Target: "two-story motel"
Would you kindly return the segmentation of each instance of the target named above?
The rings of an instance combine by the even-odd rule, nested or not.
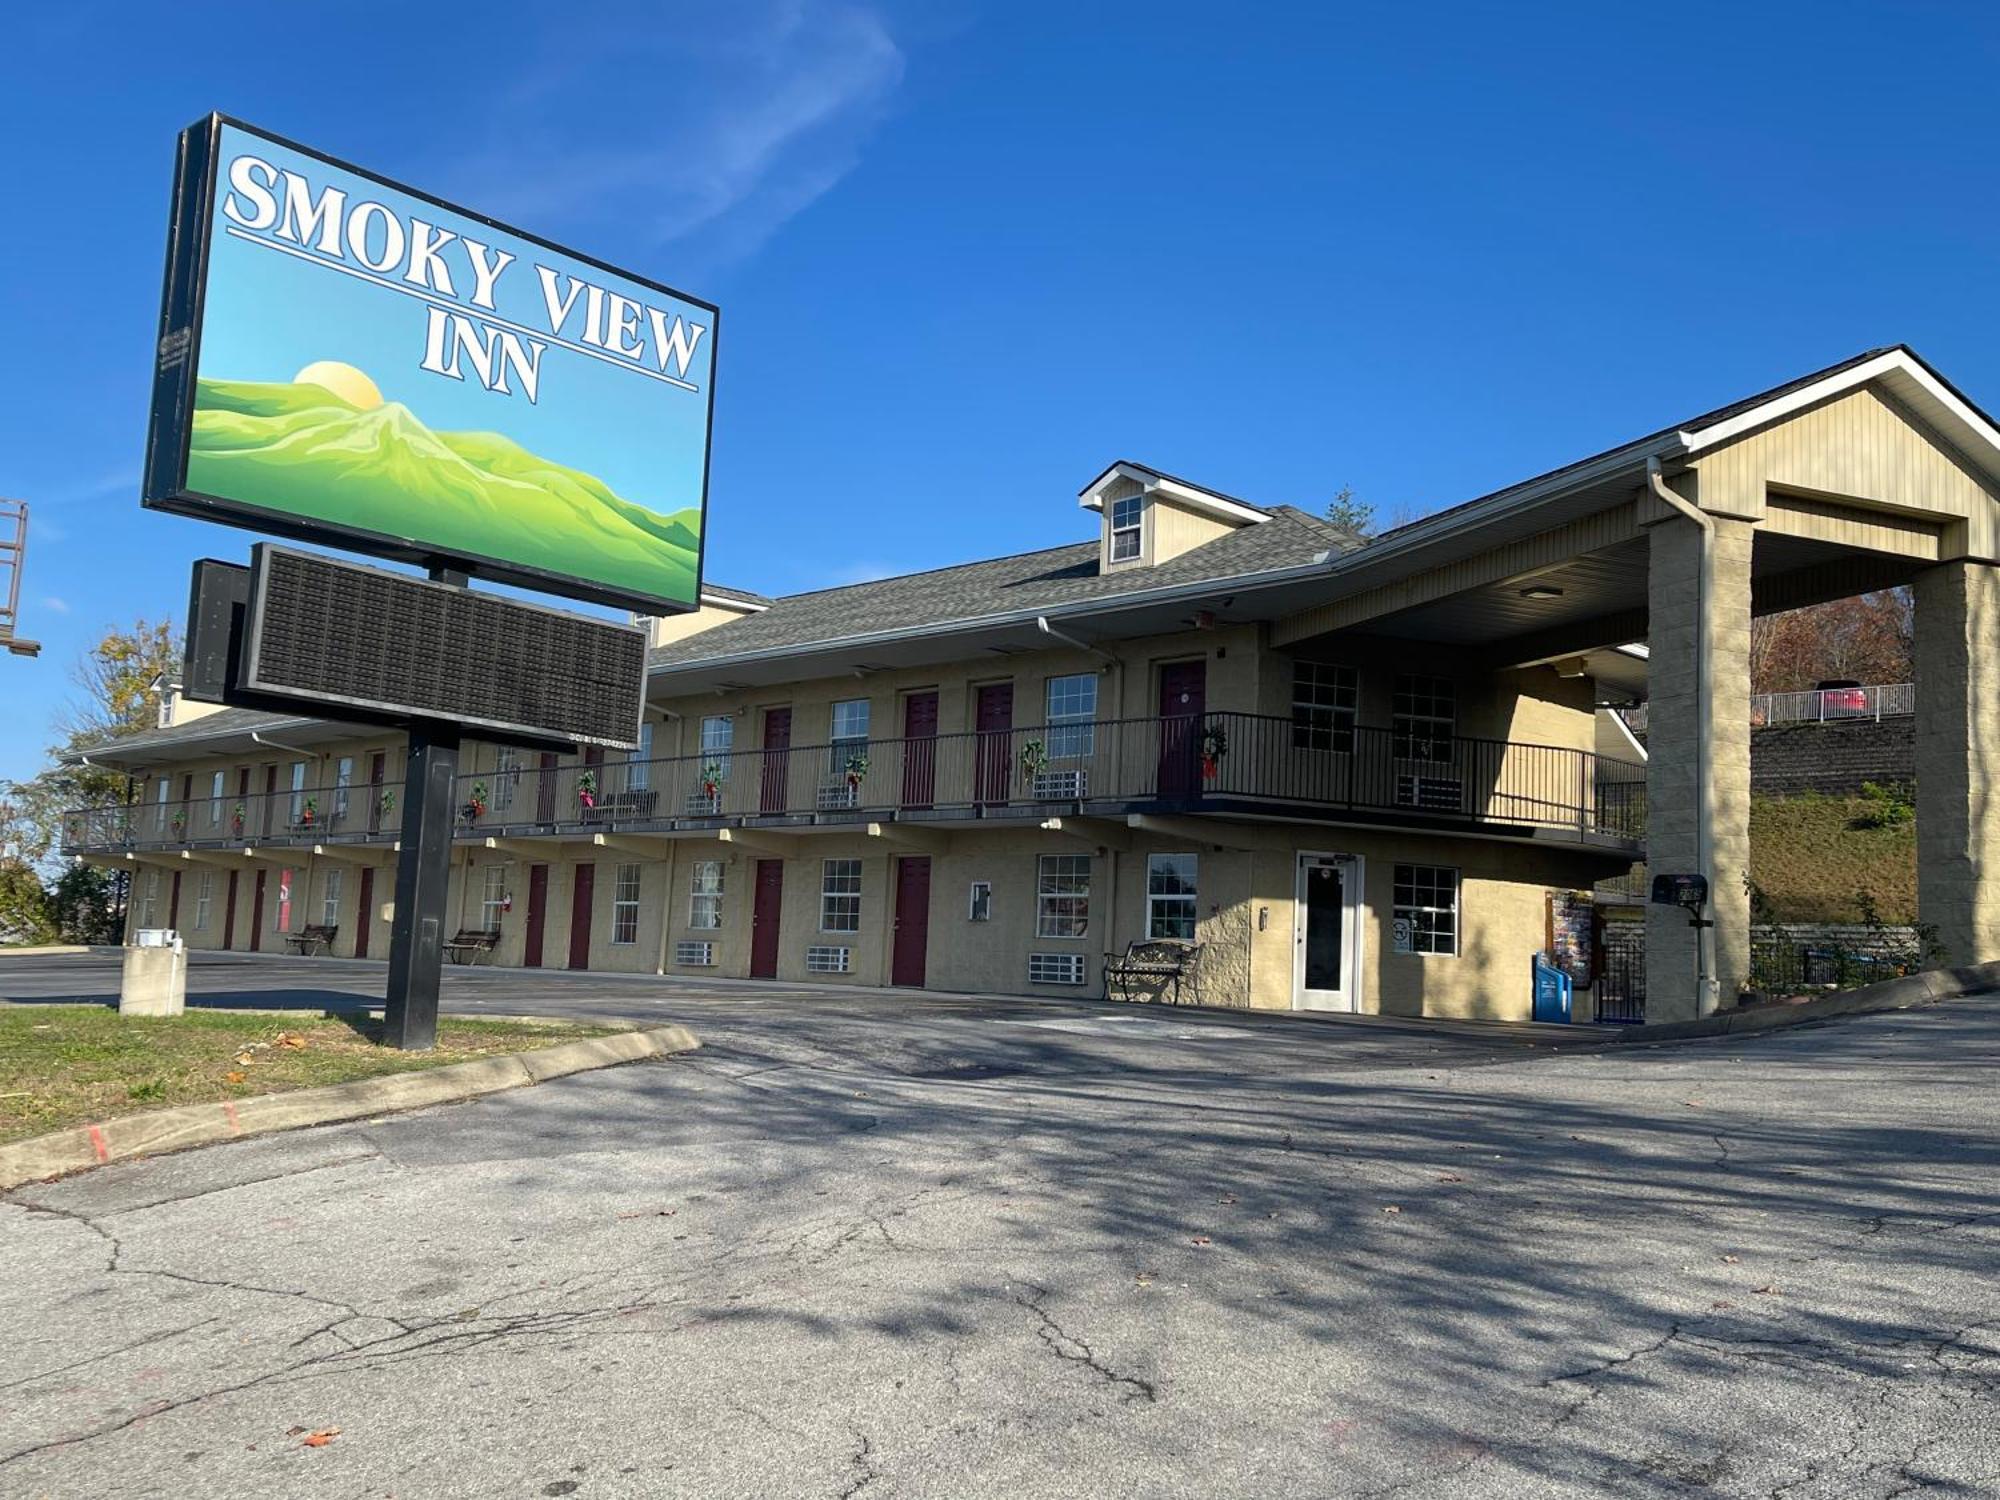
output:
[[[1749,622],[1754,615],[1904,583],[1917,594],[1920,904],[1954,964],[2000,958],[2000,893],[1982,879],[2000,824],[1989,768],[2000,714],[2000,430],[1912,351],[1874,351],[1407,525],[1366,543],[1291,506],[1263,507],[1133,462],[1115,462],[1081,491],[1094,536],[1048,550],[776,599],[709,585],[697,613],[654,621],[643,742],[630,756],[563,756],[472,744],[459,783],[452,922],[499,935],[490,961],[506,965],[1060,995],[1101,994],[1103,958],[1147,936],[1198,940],[1199,997],[1212,1004],[1462,1017],[1525,1018],[1551,892],[1585,889],[1634,865],[1710,876],[1714,986],[1703,996],[1686,912],[1647,913],[1648,1019],[1674,1019],[1732,999],[1748,971]],[[308,924],[332,927],[338,955],[385,956],[404,749],[379,730],[179,702],[166,725],[90,752],[134,779],[130,805],[71,816],[66,851],[132,871],[131,927],[172,926],[196,947],[274,952]],[[1649,756],[1611,730],[1597,705],[1650,699]]]

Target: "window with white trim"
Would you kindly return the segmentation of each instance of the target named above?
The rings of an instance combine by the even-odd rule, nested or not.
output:
[[[496,749],[491,795],[491,808],[496,811],[512,807],[521,776],[519,752],[512,747],[502,746]]]
[[[1295,750],[1347,753],[1352,751],[1358,707],[1358,671],[1353,667],[1298,659],[1293,666],[1292,743]]]
[[[159,869],[145,871],[144,879],[140,883],[141,897],[138,907],[137,928],[152,928],[157,926],[157,909],[159,897],[161,875]]]
[[[1047,755],[1052,759],[1090,756],[1093,752],[1098,679],[1095,673],[1049,677],[1046,684]]]
[[[308,764],[304,759],[290,764],[290,819],[294,824],[303,821],[306,800],[305,789]]]
[[[213,871],[203,871],[197,881],[193,926],[195,931],[206,931],[210,924],[215,876]]]
[[[851,760],[866,757],[869,745],[870,699],[836,701],[831,707],[829,770],[836,775],[846,775]]]
[[[156,779],[155,790],[155,829],[159,832],[165,832],[168,822],[168,802],[171,795],[170,778],[163,775]]]
[[[325,870],[322,892],[321,926],[333,927],[338,926],[341,919],[341,905],[344,882],[344,871],[337,866],[331,866]]]
[[[854,933],[860,930],[861,882],[861,859],[827,859],[822,861],[822,885],[820,931],[832,933]]]
[[[1144,496],[1130,496],[1111,502],[1110,516],[1111,562],[1134,560],[1141,556],[1144,507]]]
[[[1045,855],[1038,856],[1036,901],[1036,937],[1041,938],[1083,938],[1088,933],[1091,877],[1091,856],[1079,854]]]
[[[730,768],[730,753],[733,747],[734,719],[727,715],[705,716],[701,721],[700,745],[703,768],[712,763],[716,766],[720,779],[727,780]]]
[[[724,869],[722,861],[697,861],[692,864],[689,927],[695,930],[719,930],[722,925],[722,902],[724,890]]]
[[[501,927],[507,901],[509,865],[502,863],[484,865],[482,874],[481,915],[481,927],[486,930],[497,930]]]
[[[1149,938],[1194,940],[1196,934],[1198,877],[1198,856],[1191,854],[1149,854],[1147,864],[1147,930]]]
[[[211,828],[219,828],[222,820],[226,781],[226,773],[220,769],[212,773],[207,825]]]
[[[654,726],[650,721],[640,724],[638,735],[638,744],[627,754],[625,775],[627,789],[633,791],[643,791],[648,789],[650,784],[650,763],[653,757]]]
[[[620,946],[636,944],[638,937],[642,870],[638,863],[622,863],[616,866],[613,892],[611,943]]]
[[[1453,760],[1453,738],[1455,731],[1455,683],[1447,678],[1423,674],[1399,674],[1395,679],[1392,723],[1394,756],[1401,760],[1419,760],[1448,765]]]
[[[342,757],[337,760],[332,810],[332,816],[337,819],[345,815],[348,810],[354,770],[354,761],[352,757]]]
[[[1458,951],[1459,872],[1456,868],[1398,864],[1393,871],[1392,910],[1396,951],[1424,954],[1455,955]]]

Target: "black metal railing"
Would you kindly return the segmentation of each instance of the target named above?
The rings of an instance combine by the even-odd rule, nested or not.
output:
[[[1085,721],[914,738],[860,739],[602,764],[515,765],[460,774],[453,793],[460,834],[673,826],[748,821],[807,823],[891,817],[909,820],[1046,815],[1077,809],[1362,816],[1397,823],[1560,829],[1583,839],[1637,843],[1645,823],[1645,768],[1563,747],[1456,736],[1413,737],[1378,728],[1296,724],[1291,718],[1212,712],[1192,717]],[[397,786],[289,791],[231,801],[219,816],[210,802],[134,806],[72,813],[64,829],[66,849],[398,837]]]

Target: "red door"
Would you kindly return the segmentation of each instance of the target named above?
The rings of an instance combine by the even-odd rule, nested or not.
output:
[[[574,878],[568,967],[573,970],[583,970],[589,967],[591,923],[594,889],[594,864],[583,864],[576,867]]]
[[[1006,682],[982,685],[977,689],[975,723],[977,731],[974,800],[980,806],[1003,804],[1008,800],[1012,755],[1013,683]]]
[[[542,752],[538,760],[536,822],[543,824],[554,823],[555,817],[559,756],[553,752]]]
[[[375,752],[371,758],[369,781],[369,801],[367,828],[371,834],[380,832],[383,818],[382,801],[386,767],[386,752]]]
[[[170,892],[169,928],[178,930],[178,917],[182,880],[182,871],[174,871]]]
[[[267,871],[259,869],[255,876],[252,907],[249,952],[261,952],[261,938],[263,930]]]
[[[354,958],[366,958],[369,954],[370,935],[375,918],[373,898],[374,869],[365,865],[360,872],[358,889],[353,954]],[[378,767],[382,758],[379,754],[376,758]]]
[[[927,857],[899,857],[897,864],[894,940],[892,954],[892,983],[898,986],[921,987],[925,984],[931,876],[931,860]]]
[[[1200,752],[1205,706],[1205,661],[1164,664],[1160,670],[1160,756],[1158,770],[1158,794],[1162,799],[1184,801],[1199,797],[1202,787]]]
[[[236,912],[238,877],[238,871],[231,870],[228,876],[225,905],[224,949],[233,948],[234,942],[233,934]]]
[[[756,862],[750,977],[776,979],[778,967],[780,919],[783,885],[783,860],[769,859]]]
[[[530,867],[523,966],[533,968],[543,967],[544,959],[544,928],[549,872],[548,864],[535,864]]]
[[[767,709],[764,718],[764,728],[760,806],[762,812],[771,814],[784,813],[787,809],[787,802],[792,711],[789,707]]]
[[[903,731],[904,739],[904,760],[902,800],[903,808],[926,809],[933,805],[935,793],[936,761],[936,738],[938,726],[938,693],[932,691],[906,696]]]

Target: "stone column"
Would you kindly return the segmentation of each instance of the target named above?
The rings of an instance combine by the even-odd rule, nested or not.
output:
[[[1915,770],[1917,790],[1918,897],[1920,921],[1933,926],[1946,964],[1961,965],[2000,960],[2000,566],[1958,560],[1925,570],[1915,580],[1916,664]]]
[[[1648,874],[1706,873],[1710,884],[1714,968],[1722,1007],[1732,1005],[1749,972],[1748,898],[1750,765],[1749,660],[1751,522],[1716,517],[1710,592],[1701,597],[1701,529],[1691,520],[1676,515],[1655,524],[1650,531],[1649,601],[1648,816]],[[1710,1005],[1696,991],[1696,932],[1678,908],[1649,907],[1647,917],[1647,1021],[1692,1019]],[[1707,702],[1698,702],[1698,651],[1705,649],[1709,665]],[[1699,856],[1704,830],[1710,857],[1705,871]]]

